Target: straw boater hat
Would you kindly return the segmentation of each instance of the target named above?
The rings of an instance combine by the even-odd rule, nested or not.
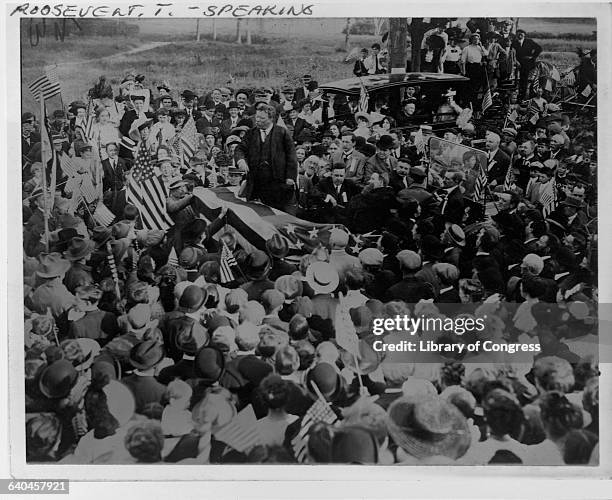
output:
[[[168,150],[164,148],[160,148],[157,154],[157,158],[154,160],[156,164],[160,164],[164,162],[169,162],[173,165],[177,165],[180,164],[180,160],[174,155],[170,155]]]
[[[131,139],[137,141],[141,139],[140,132],[143,128],[150,127],[154,120],[148,118],[140,117],[133,122],[131,126],[128,134]]]
[[[337,270],[327,262],[315,262],[308,267],[306,273],[306,281],[317,294],[325,294],[333,292],[337,287],[339,283],[339,276]]]

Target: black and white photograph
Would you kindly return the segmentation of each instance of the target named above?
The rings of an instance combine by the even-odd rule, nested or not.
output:
[[[27,466],[156,465],[161,469],[186,465],[340,465],[489,467],[548,466],[594,469],[600,465],[598,216],[598,76],[598,25],[597,17],[520,17],[465,17],[379,17],[373,4],[370,17],[265,18],[247,10],[238,18],[207,17],[204,7],[187,17],[21,17],[19,23],[21,170],[11,163],[12,193],[20,182],[22,207],[9,207],[9,225],[17,228],[23,291],[10,308],[24,373],[11,372],[24,404],[10,410],[19,416]]]

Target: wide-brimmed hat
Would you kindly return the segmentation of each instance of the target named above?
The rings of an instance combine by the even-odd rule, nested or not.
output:
[[[103,245],[112,238],[112,229],[108,227],[102,226],[95,226],[92,231],[92,239],[96,247],[99,247]]]
[[[567,196],[566,199],[561,202],[561,205],[570,206],[579,209],[584,207],[584,202],[579,198],[572,196]]]
[[[211,385],[218,381],[224,373],[225,365],[225,358],[222,352],[217,348],[213,346],[206,346],[201,348],[197,354],[194,362],[195,370],[198,379],[202,379],[205,385]]]
[[[157,158],[153,161],[158,164],[165,162],[169,162],[174,165],[180,164],[179,158],[175,156],[170,154],[168,150],[164,148],[160,148],[157,154]]]
[[[247,257],[245,261],[247,279],[255,280],[260,279],[266,275],[269,272],[271,265],[270,259],[266,253],[260,250],[253,250]]]
[[[240,137],[236,135],[229,135],[225,141],[225,146],[228,147],[233,144],[240,144],[242,141]]]
[[[316,293],[324,294],[333,292],[337,287],[339,283],[339,276],[337,270],[333,266],[326,262],[315,262],[308,267],[306,273],[306,281]]]
[[[355,121],[356,121],[360,118],[361,118],[365,119],[368,123],[369,126],[371,123],[371,118],[369,114],[365,112],[359,112],[355,114]]]
[[[59,230],[57,234],[58,240],[54,244],[54,251],[61,252],[65,251],[71,242],[72,238],[79,236],[78,231],[74,228],[64,228]]]
[[[91,240],[81,237],[73,237],[68,248],[64,253],[64,257],[70,261],[77,261],[81,259],[91,253],[95,247],[95,243]]]
[[[47,254],[41,254],[39,257],[39,264],[37,272],[36,270],[37,275],[43,278],[52,278],[61,276],[69,269],[71,265],[69,261],[62,258],[61,254],[57,253],[51,253]]]
[[[183,91],[180,96],[186,100],[192,100],[196,98],[197,97],[195,93],[192,91],[187,89]]]
[[[275,233],[272,238],[266,241],[266,247],[271,256],[279,259],[284,258],[288,254],[289,250],[289,245],[287,240],[283,237],[277,233]]]
[[[196,285],[188,284],[180,295],[179,306],[188,313],[193,313],[200,309],[206,300],[207,296],[206,292],[203,289]]]
[[[464,455],[471,443],[471,435],[466,418],[458,408],[438,397],[425,397],[421,399],[415,400],[402,397],[393,402],[388,410],[387,419],[387,428],[395,443],[412,456],[418,459],[423,459],[436,456],[444,456],[454,460]]]
[[[170,92],[171,89],[168,83],[169,82],[163,81],[157,85],[157,88],[158,90],[163,89],[167,91],[168,92]]]
[[[130,351],[129,360],[133,367],[140,370],[147,370],[154,367],[162,361],[164,357],[164,352],[162,346],[158,342],[151,340],[146,340],[134,346]]]
[[[78,373],[70,361],[64,359],[60,359],[47,366],[42,372],[39,379],[39,389],[44,396],[51,399],[58,399],[68,396],[78,377]]]
[[[172,179],[169,186],[169,190],[171,191],[187,185],[187,182],[185,181],[181,178],[177,177],[177,178]]]
[[[371,336],[360,339],[358,345],[359,350],[358,359],[358,367],[356,364],[354,355],[345,350],[341,350],[341,358],[346,368],[347,368],[355,373],[366,375],[375,371],[379,366],[383,358],[383,355],[373,349],[372,344],[374,338]]]
[[[248,126],[244,125],[240,125],[236,127],[235,127],[230,131],[231,135],[237,135],[241,132],[246,132],[251,129]]]
[[[138,118],[132,123],[128,133],[128,135],[132,140],[137,141],[141,139],[140,135],[140,131],[144,128],[152,126],[153,120],[145,117]]]

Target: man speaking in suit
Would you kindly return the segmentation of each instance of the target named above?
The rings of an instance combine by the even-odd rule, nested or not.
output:
[[[488,131],[485,136],[485,148],[488,154],[487,173],[487,179],[488,183],[491,188],[504,183],[505,178],[510,160],[507,154],[500,150],[499,147],[501,140],[500,136],[494,132]]]
[[[315,186],[323,206],[322,212],[325,212],[324,217],[324,222],[337,223],[345,223],[345,212],[350,200],[362,190],[350,180],[346,178],[346,168],[343,162],[339,162],[332,165],[332,176],[324,178]]]
[[[255,121],[255,127],[249,130],[234,151],[234,157],[237,167],[248,173],[242,195],[248,200],[260,199],[263,203],[283,211],[291,203],[295,192],[295,184],[297,177],[297,161],[294,143],[287,129],[276,125],[276,109],[272,106],[263,103],[256,106]]]

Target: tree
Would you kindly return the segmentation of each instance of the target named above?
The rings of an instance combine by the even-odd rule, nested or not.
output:
[[[389,18],[389,35],[388,40],[389,62],[388,66],[390,72],[392,68],[406,68],[407,27],[407,18]]]
[[[247,30],[246,37],[246,43],[247,45],[251,45],[252,44],[251,27],[251,26],[249,18],[246,18],[245,23],[246,21],[246,32]]]
[[[411,18],[409,29],[411,45],[411,71],[416,72],[420,72],[421,60],[421,53],[420,49],[424,34],[429,28],[429,24],[423,22],[423,18]]]
[[[351,19],[349,18],[348,17],[346,21],[346,25],[345,32],[346,30],[345,37],[345,50],[347,50],[348,52],[349,46],[349,41],[350,31]]]

